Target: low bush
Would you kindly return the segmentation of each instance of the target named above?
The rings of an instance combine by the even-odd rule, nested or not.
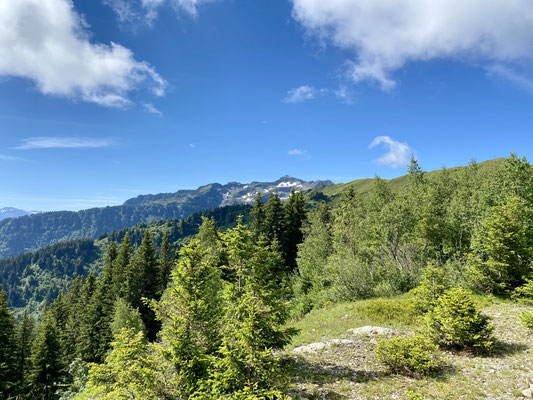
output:
[[[526,311],[522,313],[520,317],[522,325],[525,327],[530,329],[533,330],[533,311]]]
[[[387,340],[381,340],[378,345],[375,351],[378,360],[387,366],[391,370],[398,373],[417,374],[423,375],[436,370],[442,367],[444,363],[438,347],[429,339],[422,335],[414,335],[416,336],[398,337]]]
[[[474,300],[469,292],[461,288],[455,288],[447,291],[438,299],[433,310],[429,311],[425,316],[423,332],[437,344],[446,348],[461,349],[469,349],[480,352],[490,352],[494,343],[492,336],[493,327],[490,321],[490,318],[480,313],[476,308]]]
[[[517,300],[517,301],[533,305],[533,279],[528,279],[525,284],[521,286],[516,289],[514,294],[513,295],[513,299]]]
[[[412,291],[414,295],[414,307],[415,311],[422,314],[432,310],[435,306],[439,297],[443,295],[445,291],[450,289],[451,286],[444,270],[434,266],[428,266],[423,274],[421,283]]]

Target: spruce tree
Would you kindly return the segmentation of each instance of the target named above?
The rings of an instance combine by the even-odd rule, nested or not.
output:
[[[17,348],[15,340],[15,325],[13,315],[9,309],[6,298],[6,293],[0,288],[0,394],[5,398],[9,397],[15,387],[18,379],[16,358]]]
[[[33,319],[26,309],[20,322],[16,334],[17,356],[18,392],[20,394],[26,393],[29,389],[28,384],[28,374],[31,368],[31,347],[34,336],[35,324]]]
[[[301,192],[296,193],[292,187],[290,196],[285,206],[285,231],[283,247],[283,251],[286,264],[292,272],[296,269],[296,259],[298,251],[298,245],[303,241],[303,236],[302,227],[306,220],[305,200]]]
[[[264,233],[265,227],[265,207],[264,203],[262,199],[262,192],[257,192],[256,200],[251,212],[251,215],[253,219],[252,226],[252,231],[256,240]]]
[[[126,278],[126,289],[125,298],[134,308],[138,308],[147,330],[149,339],[154,340],[159,329],[159,324],[152,309],[143,299],[152,300],[157,299],[160,287],[160,272],[150,233],[146,230],[141,244],[137,250],[129,266]]]
[[[160,297],[164,291],[168,283],[172,269],[174,265],[175,260],[174,253],[168,239],[168,232],[165,232],[162,241],[159,253],[159,270],[160,268],[159,277],[159,286],[158,297]]]
[[[116,257],[113,264],[113,274],[112,276],[114,289],[113,293],[120,297],[124,297],[126,289],[125,284],[127,276],[128,268],[130,264],[132,253],[132,249],[130,240],[128,232],[126,233],[122,241]]]
[[[162,324],[161,337],[165,346],[161,349],[165,359],[172,364],[176,372],[175,383],[178,388],[180,398],[188,398],[198,391],[208,376],[210,359],[218,349],[220,329],[220,291],[222,282],[220,276],[220,271],[198,239],[194,239],[180,250],[177,266],[172,272],[172,279],[156,308],[157,315]]]
[[[63,355],[60,339],[53,313],[48,308],[43,311],[43,318],[37,329],[37,332],[33,343],[31,355],[32,367],[31,366],[30,376],[32,387],[32,393],[34,397],[46,400],[54,399],[56,390],[60,387],[64,372]]]
[[[280,243],[284,243],[284,226],[285,218],[283,205],[280,198],[277,189],[275,194],[270,196],[265,208],[265,233],[269,241],[272,242],[276,238]]]

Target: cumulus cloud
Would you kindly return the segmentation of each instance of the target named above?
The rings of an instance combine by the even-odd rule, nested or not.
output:
[[[36,137],[24,139],[20,145],[14,148],[20,150],[47,149],[62,149],[85,148],[99,148],[112,146],[115,143],[113,139],[107,138],[92,138],[70,137]]]
[[[379,83],[384,90],[390,90],[397,84],[392,74],[410,61],[424,61],[446,58],[468,60],[482,65],[503,64],[510,66],[515,63],[533,61],[533,2],[529,0],[435,0],[431,1],[423,0],[292,0],[294,18],[324,43],[330,43],[354,53],[354,59],[347,62],[349,76],[354,82],[373,81]]]
[[[288,151],[288,155],[293,156],[300,156],[305,155],[307,154],[307,150],[304,150],[296,148]]]
[[[297,88],[292,89],[288,91],[286,96],[283,101],[286,103],[301,103],[310,100],[314,99],[319,91],[313,87],[306,85],[304,85]]]
[[[196,16],[198,11],[198,6],[218,0],[102,0],[104,4],[108,5],[112,8],[121,22],[126,22],[136,24],[140,24],[147,23],[150,27],[157,18],[159,8],[164,5],[171,6],[178,13],[183,11],[192,16]]]
[[[369,147],[371,149],[382,144],[387,150],[387,152],[377,159],[375,161],[380,164],[389,166],[393,168],[404,167],[408,165],[413,154],[413,151],[407,143],[403,142],[399,142],[394,140],[388,136],[379,136],[374,138]]]
[[[76,11],[71,0],[3,0],[0,4],[0,76],[20,77],[33,81],[40,92],[98,104],[104,106],[122,108],[132,103],[128,95],[135,89],[143,87],[157,96],[163,96],[166,82],[149,63],[135,60],[132,51],[116,43],[104,44],[91,42],[87,23]]]

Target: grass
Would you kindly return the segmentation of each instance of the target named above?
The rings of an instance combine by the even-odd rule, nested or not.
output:
[[[494,334],[497,340],[496,354],[491,357],[478,357],[466,352],[445,352],[446,366],[443,372],[419,379],[392,374],[378,362],[373,353],[378,340],[373,337],[350,337],[346,330],[366,325],[382,326],[395,329],[397,335],[415,331],[417,317],[410,307],[409,297],[403,296],[398,298],[369,300],[331,305],[321,310],[315,310],[292,325],[302,330],[285,353],[292,361],[290,390],[293,398],[322,399],[500,399],[515,399],[527,385],[527,377],[533,377],[531,365],[533,358],[533,334],[520,324],[520,314],[528,307],[493,297],[476,297],[476,302],[484,313],[492,317],[495,328]],[[349,337],[355,341],[351,344],[332,346],[320,351],[296,356],[291,353],[292,348],[308,343],[343,337]]]

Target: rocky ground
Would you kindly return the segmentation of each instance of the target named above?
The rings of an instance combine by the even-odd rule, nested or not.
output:
[[[466,353],[456,353],[446,352],[447,367],[440,373],[433,376],[420,378],[391,374],[376,360],[373,351],[379,339],[407,333],[414,327],[396,327],[392,329],[368,326],[350,330],[336,337],[324,337],[313,343],[302,344],[286,351],[292,371],[291,396],[296,399],[477,399],[491,399],[495,400],[533,398],[533,334],[519,324],[519,315],[525,307],[509,302],[495,302],[485,307],[484,312],[493,317],[495,328],[495,336],[498,341],[496,353],[490,357],[481,357]]]

